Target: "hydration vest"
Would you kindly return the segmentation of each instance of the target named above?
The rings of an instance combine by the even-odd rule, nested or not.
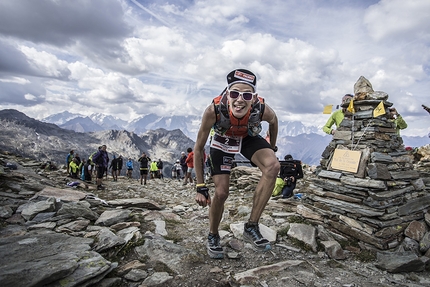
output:
[[[262,129],[261,122],[265,107],[264,99],[260,97],[257,97],[256,101],[252,104],[251,108],[245,116],[241,119],[237,119],[232,113],[229,109],[227,95],[225,89],[222,94],[213,99],[213,103],[215,108],[216,118],[217,120],[213,127],[214,131],[220,134],[230,136],[244,137],[248,135],[251,136],[255,136],[259,135]]]

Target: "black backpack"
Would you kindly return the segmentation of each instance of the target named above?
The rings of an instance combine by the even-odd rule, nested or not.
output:
[[[289,176],[296,175],[297,171],[297,163],[294,161],[285,161],[281,163],[281,170],[280,174],[284,175],[285,176]]]
[[[148,168],[148,162],[151,160],[147,157],[141,157],[139,161],[140,161],[140,168]]]

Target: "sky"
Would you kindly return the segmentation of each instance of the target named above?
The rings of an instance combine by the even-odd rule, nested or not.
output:
[[[161,116],[176,115],[201,115],[212,99],[226,87],[226,75],[234,69],[243,68],[253,71],[257,76],[257,91],[276,112],[280,121],[300,121],[305,125],[322,126],[330,115],[322,114],[324,106],[331,104],[336,107],[344,94],[354,92],[354,85],[361,75],[369,80],[374,90],[388,93],[389,99],[408,123],[408,128],[401,133],[410,136],[427,136],[430,130],[430,116],[420,105],[430,105],[430,0],[360,0],[273,0],[269,1],[243,0],[194,1],[186,0],[163,1],[123,0],[0,0],[0,109],[16,109],[37,120],[64,111],[83,114],[102,113],[129,121],[150,113]]]

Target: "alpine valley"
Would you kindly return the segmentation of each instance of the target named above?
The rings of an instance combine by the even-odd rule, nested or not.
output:
[[[82,158],[86,158],[102,144],[107,144],[109,155],[121,155],[125,158],[129,157],[135,160],[140,156],[142,152],[146,152],[153,159],[160,159],[166,163],[167,170],[187,147],[193,147],[200,121],[200,117],[194,116],[165,116],[161,117],[154,114],[149,114],[128,122],[115,117],[101,114],[94,114],[87,116],[65,112],[54,114],[39,121],[13,109],[0,110],[0,149],[20,155],[36,159],[40,161],[52,161],[58,164],[63,164],[66,156],[71,149],[75,150]],[[279,124],[278,142],[278,157],[283,158],[285,154],[292,154],[295,159],[300,159],[304,163],[318,166],[321,154],[332,138],[322,134],[321,127],[313,126],[305,126],[300,122],[281,122]],[[428,137],[411,137],[403,136],[405,146],[419,147],[428,143]],[[267,130],[267,126],[263,126],[262,135]]]

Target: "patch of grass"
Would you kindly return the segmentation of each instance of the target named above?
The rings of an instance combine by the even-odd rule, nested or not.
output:
[[[332,268],[344,268],[344,265],[339,262],[335,260],[329,260],[327,263],[328,266]]]
[[[184,256],[184,261],[188,262],[186,263],[197,264],[201,264],[205,262],[204,257],[196,255],[197,254],[191,253]]]
[[[359,261],[367,263],[370,262],[375,261],[377,257],[376,254],[376,252],[371,250],[363,250],[355,256],[355,259]]]
[[[230,225],[226,223],[225,223],[221,225],[220,228],[221,230],[225,230],[226,231],[231,232],[230,227]]]
[[[289,217],[288,217],[287,221],[291,223],[298,223],[307,224],[309,225],[310,223],[306,221],[303,217],[297,216],[291,216]]]
[[[353,247],[360,248],[359,243],[360,242],[356,239],[354,237],[353,239],[347,240],[343,240],[339,242],[339,243],[343,249],[347,246],[351,246]]]
[[[287,234],[290,228],[288,225],[287,227],[285,227],[277,231],[278,235],[282,237],[285,236],[287,236]]]
[[[312,251],[312,250],[311,246],[295,238],[290,238],[291,241],[293,245],[307,252]]]
[[[179,234],[175,232],[171,232],[169,233],[168,231],[168,235],[164,236],[165,239],[169,241],[171,241],[176,244],[177,243],[182,241],[183,240],[179,235]]]
[[[165,219],[166,226],[175,226],[180,224],[184,224],[182,222],[172,219]]]
[[[325,252],[325,248],[323,244],[319,241],[317,241],[317,252],[322,252],[320,251]]]
[[[175,272],[171,270],[168,266],[160,262],[157,262],[154,267],[154,271],[159,272],[166,272],[170,274],[175,274]]]
[[[131,213],[130,216],[132,221],[143,223],[144,221],[144,215],[143,217],[142,213]]]
[[[107,259],[113,262],[118,262],[122,261],[121,257],[122,258],[128,255],[132,252],[135,247],[143,245],[145,242],[145,238],[141,238],[135,241],[129,241],[126,245],[122,246],[117,246],[108,250],[108,252],[103,256]]]
[[[126,255],[135,247],[143,245],[145,243],[145,239],[144,238],[140,238],[140,239],[134,242],[135,241],[131,241],[126,244],[118,253],[117,255],[120,256],[124,256]]]

